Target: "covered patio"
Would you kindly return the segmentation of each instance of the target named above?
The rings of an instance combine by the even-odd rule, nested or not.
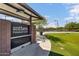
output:
[[[25,45],[31,44],[36,42],[36,28],[34,24],[32,23],[39,20],[45,20],[43,19],[45,18],[40,15],[34,10],[26,4],[22,3],[1,3],[0,6],[0,14],[4,16],[4,17],[1,18],[0,16],[0,55],[2,56],[7,55],[11,55],[11,53],[19,49]],[[22,39],[23,39],[24,37],[24,41],[25,41],[27,41],[28,42],[23,43],[14,48],[10,48],[13,46],[11,46],[13,41],[14,41],[17,43],[19,39],[21,40],[23,41]],[[21,30],[21,32],[17,34],[19,35],[14,35],[14,32],[16,34],[17,33],[17,29],[16,29],[17,27],[20,32]],[[15,24],[11,24],[14,22],[15,19],[15,23],[19,24],[16,26]],[[28,39],[30,40],[27,40],[29,41],[25,40],[29,35],[30,38],[27,38]],[[27,29],[26,29],[28,24],[29,28]],[[24,34],[22,33],[27,32],[29,33],[25,34],[27,33]],[[14,40],[17,39],[18,39],[17,41]],[[9,19],[10,16],[11,19]],[[20,20],[20,22],[17,21]],[[16,30],[16,32],[13,31]],[[22,29],[23,28],[25,29]]]

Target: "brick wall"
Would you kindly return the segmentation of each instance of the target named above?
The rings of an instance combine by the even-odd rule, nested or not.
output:
[[[11,51],[11,23],[8,21],[4,20],[0,20],[0,56],[5,56],[10,55]],[[36,42],[36,26],[34,25],[32,25],[32,31],[31,42],[34,43]]]
[[[11,43],[10,45],[11,41],[10,42],[11,34],[11,23],[9,21],[1,20],[0,21],[0,55],[3,56],[10,55],[10,50],[11,52],[10,48],[11,50]]]
[[[34,25],[32,25],[32,40],[31,38],[32,43],[35,43],[36,41],[36,26]]]

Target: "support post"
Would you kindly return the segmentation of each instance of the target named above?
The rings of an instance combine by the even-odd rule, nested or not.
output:
[[[29,19],[30,25],[30,29],[29,34],[31,34],[31,44],[32,42],[32,17],[31,15]]]
[[[10,55],[11,49],[11,43],[10,45],[11,42],[11,38],[10,40],[11,36],[11,23],[8,21],[4,20],[0,20],[0,56],[6,56]]]
[[[30,22],[29,20],[30,24],[30,29],[31,39],[31,43],[35,43],[36,41],[36,36],[35,38],[36,34],[35,32],[37,31],[33,29],[35,29],[35,28],[33,24],[32,23],[32,16],[30,16]]]

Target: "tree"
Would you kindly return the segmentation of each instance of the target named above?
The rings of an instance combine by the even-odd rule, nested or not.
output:
[[[65,25],[65,29],[69,31],[75,31],[78,27],[77,23],[73,22],[71,22]]]
[[[78,31],[79,33],[79,23],[77,23],[76,27],[76,31]]]
[[[53,27],[47,27],[49,28],[44,28],[44,31],[55,31],[57,29]]]
[[[64,27],[57,27],[58,32],[59,31],[63,31],[64,29]]]
[[[37,29],[40,33],[40,35],[43,35],[43,29],[44,27],[43,26],[47,24],[47,20],[45,19],[38,20],[40,19],[37,20],[39,21],[34,21],[33,24],[35,24],[37,27]]]

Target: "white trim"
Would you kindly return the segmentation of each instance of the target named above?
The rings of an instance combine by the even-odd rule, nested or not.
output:
[[[18,50],[24,46],[26,46],[30,44],[32,42],[28,42],[28,43],[23,44],[15,48],[11,49],[11,53],[12,53]]]
[[[13,37],[10,38],[12,39],[19,38],[29,36],[31,36],[31,34],[27,35],[25,35]]]

